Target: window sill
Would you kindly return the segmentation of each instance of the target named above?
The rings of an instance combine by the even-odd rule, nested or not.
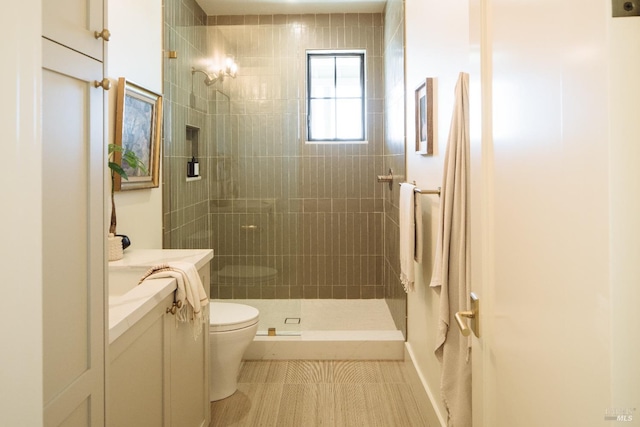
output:
[[[329,140],[321,141],[323,140],[314,141],[310,141],[306,140],[304,144],[315,145],[331,145],[344,144],[348,145],[359,144],[368,144],[368,140],[345,140],[335,141]]]

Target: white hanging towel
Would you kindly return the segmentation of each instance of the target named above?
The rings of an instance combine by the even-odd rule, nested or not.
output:
[[[468,209],[469,193],[469,109],[468,105],[469,75],[461,72],[455,90],[455,102],[445,159],[441,196],[441,203],[434,269],[430,286],[440,293],[438,327],[435,354],[442,363],[441,382],[441,392],[448,414],[448,426],[463,427],[471,425],[471,389],[470,338],[462,335],[456,325],[450,327],[454,315],[457,311],[468,310],[468,304],[470,270],[469,214]]]
[[[400,187],[399,204],[400,252],[400,269],[401,267],[400,280],[406,293],[414,290],[415,275],[414,266],[415,240],[415,217],[414,192],[415,186],[408,183],[402,183]]]
[[[422,263],[424,253],[423,230],[422,202],[422,198],[418,193],[414,193],[415,224],[415,251],[414,258],[417,263]]]

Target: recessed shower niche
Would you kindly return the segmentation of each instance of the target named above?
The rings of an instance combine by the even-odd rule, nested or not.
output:
[[[201,179],[200,172],[198,150],[199,136],[200,130],[199,128],[187,125],[186,128],[186,142],[187,150],[191,150],[191,159],[187,161],[187,180]]]

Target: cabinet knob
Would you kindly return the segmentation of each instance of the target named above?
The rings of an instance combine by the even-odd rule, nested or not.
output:
[[[100,32],[96,31],[95,30],[94,35],[96,39],[103,38],[104,41],[109,41],[111,33],[106,29],[104,29]]]
[[[109,90],[111,87],[111,82],[109,79],[105,78],[104,78],[100,81],[94,81],[94,87],[97,88],[101,87],[105,90]]]
[[[177,300],[179,301],[174,302],[171,307],[167,307],[166,309],[166,313],[170,313],[173,315],[175,315],[179,308],[180,309],[183,305],[183,304],[181,300]]]

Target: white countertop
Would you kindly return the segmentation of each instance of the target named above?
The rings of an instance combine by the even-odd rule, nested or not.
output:
[[[119,295],[109,295],[109,343],[113,342],[176,289],[176,280],[171,278],[146,280],[138,286],[133,285],[130,291]],[[144,270],[158,264],[176,261],[191,262],[199,269],[206,265],[213,257],[213,250],[145,249],[138,249],[134,250],[126,250],[123,259],[116,261],[109,262],[109,271],[116,270],[121,273],[129,271],[133,281],[141,277]]]
[[[192,262],[198,270],[213,258],[213,249],[125,249],[124,256],[121,260],[108,262],[109,268],[116,267],[151,267],[158,264],[176,261]]]

